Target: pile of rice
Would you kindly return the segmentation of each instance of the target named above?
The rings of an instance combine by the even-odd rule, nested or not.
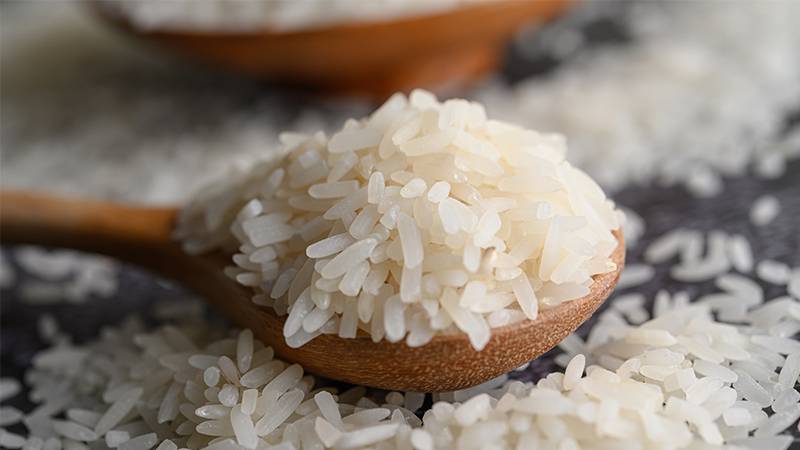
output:
[[[312,135],[282,134],[284,157],[262,162],[205,189],[182,212],[177,232],[187,251],[196,253],[217,249],[238,249],[228,274],[243,285],[255,288],[254,303],[271,307],[280,315],[289,313],[283,331],[289,345],[298,347],[324,331],[352,339],[360,328],[375,340],[404,341],[410,346],[424,345],[436,334],[467,333],[474,348],[480,351],[490,339],[490,329],[537,317],[539,308],[548,308],[588,295],[593,276],[617,269],[609,257],[618,244],[612,230],[619,229],[619,214],[596,183],[565,160],[566,147],[562,136],[548,135],[487,119],[482,105],[456,99],[440,103],[427,91],[414,91],[409,98],[397,93],[365,120],[350,120],[328,139],[322,132]]]
[[[22,421],[29,431],[29,438],[0,429],[0,444],[6,448],[67,449],[174,450],[178,448],[222,450],[255,449],[485,449],[714,448],[787,449],[793,437],[781,434],[800,419],[800,392],[796,391],[800,369],[800,343],[793,337],[800,329],[800,271],[773,260],[755,263],[759,276],[785,292],[765,302],[763,289],[747,275],[723,272],[715,278],[722,291],[692,300],[686,291],[657,293],[652,317],[644,307],[644,296],[632,291],[616,298],[584,340],[574,334],[559,345],[564,351],[556,360],[567,369],[551,373],[535,384],[508,380],[507,375],[463,391],[434,394],[388,392],[355,387],[342,391],[322,385],[299,366],[274,359],[272,349],[257,342],[249,330],[239,331],[207,322],[198,303],[161,303],[156,314],[164,324],[148,330],[136,317],[102,331],[98,339],[83,345],[73,344],[49,315],[38,324],[42,338],[53,346],[37,355],[25,377],[35,409],[26,414],[8,406],[0,406],[0,426],[10,426]],[[667,234],[647,248],[648,260],[669,258],[692,237],[684,232],[681,239]],[[1,379],[0,402],[20,393],[18,380]],[[741,314],[728,323],[715,320],[742,306]],[[422,410],[429,397],[434,403]]]

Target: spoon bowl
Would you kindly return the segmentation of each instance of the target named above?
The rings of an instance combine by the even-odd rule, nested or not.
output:
[[[537,320],[527,320],[493,329],[488,343],[482,351],[475,351],[465,334],[436,336],[423,347],[410,348],[403,343],[373,342],[369,336],[360,335],[353,339],[344,339],[334,335],[321,335],[299,348],[288,348],[282,332],[285,317],[278,317],[272,310],[252,303],[250,291],[224,275],[222,270],[229,262],[228,255],[218,254],[199,256],[187,255],[171,237],[178,210],[174,208],[151,208],[89,200],[61,198],[42,194],[6,191],[0,193],[0,241],[4,244],[21,243],[70,248],[104,254],[139,265],[156,273],[176,280],[202,296],[217,307],[237,325],[251,329],[264,344],[272,346],[279,357],[300,364],[310,373],[350,383],[401,391],[431,392],[461,389],[478,384],[507,372],[545,353],[586,321],[611,293],[620,275],[625,257],[623,237],[619,230],[614,232],[619,244],[611,256],[617,270],[596,276],[587,296],[540,311]]]
[[[527,23],[551,19],[566,9],[572,0],[552,0],[534,1],[500,0],[476,3],[437,13],[391,20],[328,25],[294,31],[277,31],[266,29],[237,31],[167,30],[141,30],[123,15],[97,0],[88,3],[99,17],[127,33],[147,40],[197,61],[234,72],[342,93],[355,94],[381,99],[397,91],[406,91],[416,87],[441,88],[464,85],[483,77],[498,66],[504,45],[517,29]]]

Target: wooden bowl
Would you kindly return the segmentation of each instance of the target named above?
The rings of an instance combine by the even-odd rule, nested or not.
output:
[[[175,51],[197,61],[239,73],[341,93],[364,95],[380,100],[395,92],[421,87],[437,90],[463,86],[480,78],[496,68],[501,58],[504,45],[517,29],[528,23],[548,20],[565,10],[572,0],[498,0],[468,5],[445,12],[387,21],[362,22],[283,32],[265,30],[234,32],[139,30],[124,17],[98,1],[94,0],[89,3],[99,16],[121,29]]]

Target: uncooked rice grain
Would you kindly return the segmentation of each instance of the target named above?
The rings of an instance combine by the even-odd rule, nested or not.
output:
[[[750,219],[753,224],[757,226],[765,226],[772,222],[780,212],[780,204],[774,196],[768,195],[764,195],[755,200],[750,211]]]
[[[621,275],[617,285],[618,289],[623,289],[640,285],[649,281],[653,278],[655,271],[651,266],[639,264],[632,264],[626,266]]]

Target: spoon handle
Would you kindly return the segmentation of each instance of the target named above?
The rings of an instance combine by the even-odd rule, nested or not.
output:
[[[154,208],[75,198],[62,197],[41,193],[5,190],[0,192],[0,241],[5,244],[32,244],[67,248],[104,254],[137,263],[149,263],[153,258],[179,251],[179,246],[172,241],[171,234],[178,211],[174,208]]]

